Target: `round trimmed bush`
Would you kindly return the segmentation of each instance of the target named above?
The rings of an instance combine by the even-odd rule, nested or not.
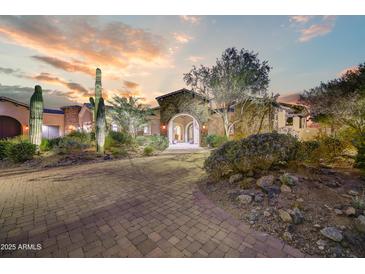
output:
[[[14,162],[19,163],[27,161],[32,159],[36,151],[36,145],[29,143],[31,142],[24,141],[20,141],[22,142],[11,144],[8,151],[8,157]]]
[[[145,156],[149,156],[153,155],[154,149],[154,148],[150,146],[146,146],[143,151],[143,153]]]
[[[299,143],[295,137],[285,134],[275,133],[268,133],[252,135],[247,138],[235,141],[229,141],[224,144],[212,152],[210,156],[206,160],[204,164],[204,168],[209,175],[215,178],[225,177],[235,173],[247,173],[251,171],[264,170],[270,169],[271,167],[284,161],[289,161],[295,159]]]
[[[0,140],[0,160],[2,160],[8,157],[8,152],[11,145],[11,142],[7,140]]]

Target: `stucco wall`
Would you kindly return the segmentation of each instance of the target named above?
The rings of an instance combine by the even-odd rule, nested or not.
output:
[[[20,122],[22,126],[22,135],[28,135],[29,131],[29,110],[26,106],[17,105],[11,102],[5,101],[0,101],[0,115],[12,117]],[[64,130],[64,114],[57,114],[43,113],[43,125],[55,126],[59,126],[59,133],[62,137]]]
[[[14,104],[14,103],[6,101],[0,101],[0,115],[3,116],[8,116],[13,118],[19,121],[22,126],[22,134],[27,135],[28,133],[29,116],[29,112],[28,108],[23,106]]]

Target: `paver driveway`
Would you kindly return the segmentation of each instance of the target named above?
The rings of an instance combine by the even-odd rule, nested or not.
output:
[[[11,249],[14,243],[17,250],[1,251],[1,256],[14,257],[193,257],[304,257],[302,253],[278,240],[263,233],[251,231],[247,225],[233,218],[210,202],[197,188],[195,183],[204,173],[201,168],[205,153],[187,154],[166,153],[155,157],[113,161],[37,171],[3,170],[0,175],[0,241],[3,249]],[[42,245],[41,250],[28,250],[38,248],[37,243]],[[29,244],[21,249],[17,244]]]

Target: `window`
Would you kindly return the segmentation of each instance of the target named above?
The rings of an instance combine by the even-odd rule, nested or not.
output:
[[[293,117],[288,117],[286,120],[286,126],[293,126]]]

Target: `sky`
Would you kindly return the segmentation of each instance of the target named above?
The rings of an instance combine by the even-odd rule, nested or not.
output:
[[[258,58],[262,61],[266,60],[271,65],[269,92],[281,94],[280,101],[295,102],[298,93],[316,86],[322,81],[334,79],[346,71],[365,61],[365,16],[305,16],[298,16],[0,16],[0,96],[4,96],[28,103],[36,84],[42,85],[45,105],[50,108],[58,108],[62,106],[88,102],[88,97],[94,95],[95,70],[98,66],[102,71],[103,96],[108,101],[115,95],[121,96],[132,95],[144,98],[144,102],[156,106],[155,97],[186,87],[182,74],[189,72],[193,65],[201,65],[211,66],[227,47],[243,48],[258,53]]]

